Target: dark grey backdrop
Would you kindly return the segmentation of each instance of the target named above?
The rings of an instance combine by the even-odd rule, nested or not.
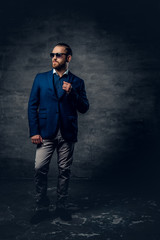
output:
[[[29,178],[33,176],[35,147],[30,142],[28,135],[27,106],[31,88],[35,75],[39,72],[51,70],[51,62],[49,54],[55,44],[60,41],[68,43],[73,48],[73,57],[70,67],[71,71],[85,80],[87,94],[90,102],[90,110],[84,115],[79,114],[79,141],[76,145],[72,170],[72,177],[89,178],[111,177],[116,180],[123,179],[157,179],[159,175],[159,103],[160,49],[159,45],[160,35],[160,4],[156,1],[113,1],[86,1],[42,1],[5,1],[1,7],[0,14],[1,31],[0,40],[0,121],[0,172],[2,178]],[[56,177],[56,159],[54,154],[50,177]]]

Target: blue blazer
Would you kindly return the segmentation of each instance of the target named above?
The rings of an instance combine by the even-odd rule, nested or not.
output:
[[[31,92],[28,105],[28,116],[30,133],[30,137],[36,135],[40,135],[44,139],[48,139],[52,138],[56,136],[58,124],[60,128],[63,138],[68,141],[76,142],[77,140],[78,127],[77,116],[77,110],[81,113],[85,113],[89,108],[89,103],[86,94],[85,88],[84,81],[70,72],[65,76],[64,81],[71,83],[72,87],[71,91],[68,95],[62,88],[59,98],[56,95],[53,85],[53,70],[46,72],[37,74],[34,81]]]

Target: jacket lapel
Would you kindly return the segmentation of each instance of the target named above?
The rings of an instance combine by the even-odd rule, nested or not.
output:
[[[72,75],[70,71],[69,70],[67,77],[66,77],[62,80],[65,81],[69,83],[72,83]],[[59,92],[59,101],[66,93],[67,95],[66,91],[61,88]],[[63,81],[62,84],[63,86]]]
[[[62,86],[59,90],[59,95],[58,93],[59,99],[60,100],[66,93],[66,91],[62,89]],[[63,87],[63,81],[69,82],[69,76],[67,75],[66,77],[62,79],[62,84],[61,84]]]
[[[59,92],[59,98],[57,98],[53,85],[53,68],[52,70],[48,72],[48,77],[47,75],[48,80],[49,88],[55,98],[60,100],[66,93],[66,91],[61,88]],[[67,77],[62,81],[65,81],[72,84],[72,78],[73,80],[72,74],[69,70]]]
[[[53,85],[53,70],[52,70],[48,72],[47,81],[48,79],[49,88],[54,98],[55,97],[57,99],[55,91]]]
[[[73,75],[69,70],[68,74],[68,78],[67,76],[66,82],[68,82],[72,84],[73,79]]]

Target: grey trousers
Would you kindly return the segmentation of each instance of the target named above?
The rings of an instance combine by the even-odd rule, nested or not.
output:
[[[70,170],[73,159],[74,143],[75,142],[66,142],[63,138],[59,130],[56,137],[52,139],[43,139],[43,143],[37,145],[35,160],[35,174],[36,196],[36,203],[40,205],[47,204],[49,205],[49,201],[47,195],[47,175],[48,175],[50,160],[56,148],[57,151],[57,160],[59,175],[58,174],[57,191],[57,202],[56,200],[57,207],[65,206],[66,201],[68,197],[68,188],[70,176]]]

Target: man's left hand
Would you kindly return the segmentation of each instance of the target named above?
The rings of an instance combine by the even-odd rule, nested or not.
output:
[[[68,93],[70,93],[72,87],[70,83],[63,81],[63,84],[62,89],[66,91]]]

